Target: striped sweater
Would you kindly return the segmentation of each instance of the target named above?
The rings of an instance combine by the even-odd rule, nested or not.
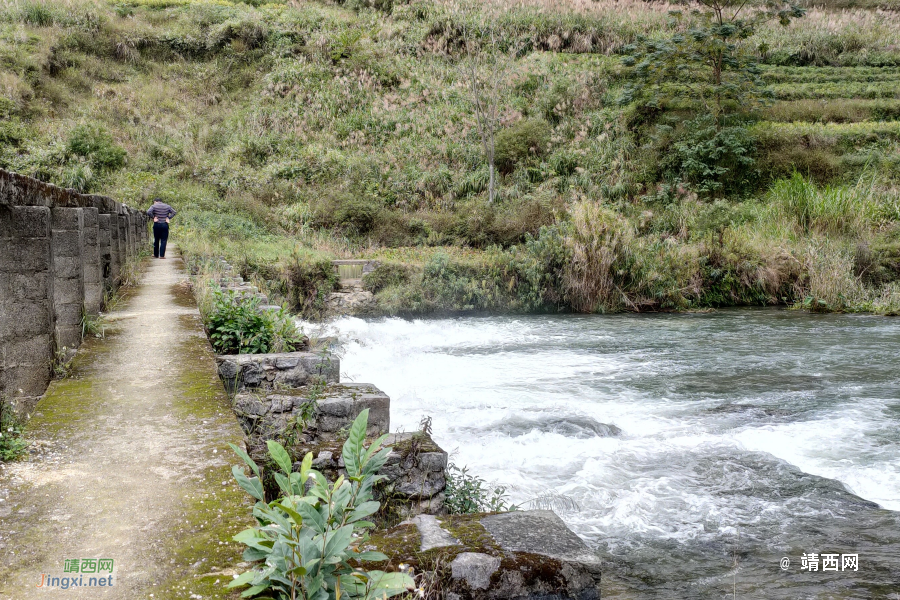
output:
[[[172,218],[177,212],[168,204],[161,202],[155,202],[147,211],[148,216],[152,219],[155,218],[161,223],[165,223],[166,219]]]

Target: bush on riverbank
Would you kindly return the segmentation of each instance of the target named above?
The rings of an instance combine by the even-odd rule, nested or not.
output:
[[[218,354],[250,354],[291,352],[305,346],[306,340],[295,324],[291,315],[284,310],[274,311],[260,309],[261,301],[257,298],[243,298],[230,291],[215,291],[211,308],[205,315],[205,323],[214,352]]]

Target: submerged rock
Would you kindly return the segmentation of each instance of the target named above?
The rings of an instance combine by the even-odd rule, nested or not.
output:
[[[494,431],[498,431],[514,437],[525,435],[533,430],[545,433],[554,433],[568,437],[583,439],[594,437],[617,437],[623,432],[620,428],[611,424],[602,423],[588,417],[558,416],[549,416],[531,419],[517,415],[513,415],[504,419],[497,424],[489,428]]]

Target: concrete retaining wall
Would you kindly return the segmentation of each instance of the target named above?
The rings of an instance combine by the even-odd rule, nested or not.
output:
[[[96,314],[101,310],[104,294],[118,287],[125,262],[137,255],[149,242],[148,220],[143,211],[128,207],[104,196],[81,194],[0,169],[0,396],[15,401],[21,410],[30,411],[50,381],[52,361],[60,348],[74,349],[81,343],[83,314]]]

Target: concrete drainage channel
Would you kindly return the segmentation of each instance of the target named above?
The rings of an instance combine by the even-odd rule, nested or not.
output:
[[[389,564],[378,567],[396,571],[402,563],[429,574],[435,591],[446,600],[553,599],[591,600],[600,597],[600,559],[551,511],[539,510],[489,514],[448,515],[444,503],[448,454],[438,446],[426,431],[391,434],[387,443],[394,449],[382,473],[386,478],[381,494],[383,521],[398,524],[372,533],[371,547],[389,556]],[[332,480],[342,473],[341,449],[349,426],[362,410],[369,409],[368,437],[373,438],[390,432],[390,398],[371,383],[340,383],[340,359],[325,347],[294,352],[273,354],[218,355],[216,359],[220,378],[232,397],[232,406],[245,434],[246,451],[260,464],[265,463],[266,440],[276,440],[290,450],[295,461],[312,451],[315,468]],[[342,282],[341,297],[328,299],[334,307],[347,306],[349,295],[363,293],[360,283],[363,273],[378,268],[374,261],[334,261]],[[222,264],[228,276],[219,280],[221,289],[261,301],[261,310],[276,309],[258,289],[234,274],[231,265]],[[274,485],[266,488],[274,495]]]

